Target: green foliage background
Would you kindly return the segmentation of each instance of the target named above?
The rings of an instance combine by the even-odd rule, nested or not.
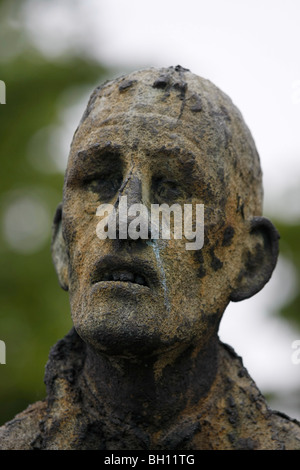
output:
[[[74,103],[85,92],[103,81],[106,71],[102,66],[83,57],[71,55],[54,60],[49,60],[33,48],[22,28],[9,28],[9,12],[17,15],[17,10],[6,7],[8,2],[0,1],[0,49],[17,41],[22,41],[22,52],[5,61],[0,59],[0,79],[6,83],[6,105],[0,106],[0,152],[1,166],[0,217],[2,222],[11,195],[20,193],[38,198],[53,216],[57,205],[61,199],[63,180],[63,174],[58,171],[46,172],[33,165],[28,157],[28,148],[32,138],[39,130],[59,122],[58,103],[68,90],[78,90],[74,95]],[[0,275],[0,339],[5,341],[7,353],[6,365],[0,365],[0,425],[33,402],[44,397],[45,389],[43,384],[44,370],[50,347],[70,330],[71,322],[69,310],[68,295],[59,288],[50,253],[51,230],[49,226],[49,238],[38,251],[26,254],[13,251],[0,231],[0,245],[1,266]],[[38,159],[43,167],[49,158],[48,141],[40,138]]]
[[[46,138],[40,140],[37,158],[41,165],[34,166],[28,157],[28,149],[33,136],[41,129],[59,122],[58,104],[68,91],[77,90],[73,95],[74,105],[81,95],[103,81],[108,72],[100,65],[75,52],[52,60],[43,56],[31,44],[21,24],[10,22],[18,18],[18,1],[0,0],[0,78],[7,84],[7,104],[0,107],[0,151],[1,165],[0,218],[2,222],[11,194],[32,195],[40,200],[53,215],[60,200],[64,176],[58,171],[47,172],[37,169],[49,162],[49,146]],[[68,295],[59,288],[50,255],[50,245],[51,231],[49,226],[49,236],[42,248],[33,253],[23,254],[13,251],[0,231],[0,243],[1,268],[0,273],[0,339],[5,341],[7,350],[7,366],[0,366],[0,426],[29,404],[44,397],[45,393],[43,382],[44,370],[50,347],[70,329],[71,323],[69,310]],[[294,264],[297,273],[298,293],[278,314],[300,328],[300,245],[300,223],[288,224],[274,221],[281,234],[281,252]],[[20,52],[1,56],[6,47],[13,47]]]
[[[281,256],[283,256],[291,262],[294,266],[296,274],[296,282],[297,284],[295,297],[291,298],[289,302],[277,313],[283,317],[283,318],[289,321],[299,330],[300,328],[300,222],[296,220],[292,223],[285,223],[275,220],[274,223],[280,234],[281,239],[280,242],[280,250]],[[300,403],[300,396],[299,401]]]

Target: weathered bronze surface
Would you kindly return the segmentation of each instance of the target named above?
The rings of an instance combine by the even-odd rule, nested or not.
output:
[[[69,292],[74,329],[51,350],[45,374],[47,398],[31,406],[0,429],[0,449],[98,449],[115,450],[280,449],[300,449],[300,424],[281,413],[271,411],[239,358],[230,347],[221,343],[218,337],[219,324],[228,303],[248,298],[260,291],[272,274],[278,255],[278,234],[272,223],[262,216],[262,178],[258,153],[250,133],[240,113],[228,97],[210,82],[177,65],[171,68],[142,70],[106,83],[95,90],[73,139],[64,184],[63,202],[55,215],[52,248],[54,262],[61,286]],[[142,203],[148,207],[153,203],[205,204],[205,235],[203,249],[196,251],[186,251],[185,240],[101,240],[96,236],[97,208],[101,203],[111,203],[117,207],[121,195],[127,196],[128,204]]]

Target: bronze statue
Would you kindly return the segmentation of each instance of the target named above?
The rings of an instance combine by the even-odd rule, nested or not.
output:
[[[64,184],[63,201],[55,214],[52,249],[54,262],[61,287],[69,291],[73,330],[52,348],[45,374],[47,398],[31,406],[0,429],[0,449],[194,450],[203,449],[300,449],[300,424],[279,412],[271,411],[239,358],[229,346],[221,343],[218,337],[218,326],[228,303],[246,299],[260,291],[272,274],[278,255],[278,234],[271,222],[262,216],[262,178],[259,157],[252,137],[240,113],[228,97],[210,82],[177,65],[169,68],[141,70],[103,84],[94,91],[73,139]],[[125,239],[121,237],[100,239],[96,234],[98,204],[112,204],[118,213],[121,196],[126,196],[128,205],[139,204],[204,204],[204,246],[197,250],[187,250],[185,239]]]

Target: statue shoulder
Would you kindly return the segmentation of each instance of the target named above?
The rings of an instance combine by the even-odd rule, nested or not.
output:
[[[278,411],[272,410],[272,420],[273,439],[282,442],[282,448],[285,450],[300,450],[300,423],[298,420],[291,418],[283,413]]]
[[[28,408],[18,414],[10,421],[0,427],[0,450],[33,450],[38,447],[38,443],[40,436],[40,426],[46,416],[47,400],[43,401],[40,401],[28,406]]]
[[[300,450],[300,423],[295,419],[291,418],[282,412],[276,411],[270,408],[265,398],[244,366],[242,360],[231,347],[221,342],[220,354],[221,358],[221,384],[216,392],[216,395],[221,394],[221,401],[224,405],[223,410],[228,422],[229,428],[227,436],[232,447],[238,449],[245,448],[287,450]]]

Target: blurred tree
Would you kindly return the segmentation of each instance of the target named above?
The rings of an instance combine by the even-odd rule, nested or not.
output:
[[[281,236],[280,249],[281,253],[292,263],[295,269],[297,290],[295,296],[285,305],[281,309],[278,313],[284,318],[292,322],[296,327],[300,328],[300,223],[296,221],[293,223],[285,223],[281,221],[274,222]]]
[[[2,226],[0,237],[1,270],[0,275],[0,339],[5,341],[7,353],[6,365],[0,365],[0,425],[33,402],[43,397],[45,393],[43,382],[44,370],[50,347],[70,329],[71,323],[67,294],[59,288],[50,255],[51,218],[61,198],[63,175],[59,168],[64,166],[55,161],[58,156],[53,154],[56,142],[50,144],[55,138],[54,126],[61,125],[60,109],[59,104],[68,97],[68,106],[75,105],[81,97],[91,91],[103,78],[105,71],[102,66],[83,57],[69,56],[49,60],[33,48],[18,17],[19,2],[0,1],[0,79],[6,83],[6,105],[0,106],[0,146],[1,168],[0,211]]]
[[[273,216],[272,220],[280,234],[280,255],[293,265],[294,270],[295,280],[295,292],[283,306],[274,311],[279,316],[285,321],[289,322],[295,330],[295,340],[300,338],[300,246],[299,242],[300,238],[300,224],[297,220],[288,223],[281,220],[276,221]],[[272,408],[276,409],[283,410],[290,416],[299,418],[300,408],[300,385],[283,393],[278,390],[262,390]],[[282,279],[282,283],[286,283],[286,279]],[[298,372],[295,368],[295,375]]]

